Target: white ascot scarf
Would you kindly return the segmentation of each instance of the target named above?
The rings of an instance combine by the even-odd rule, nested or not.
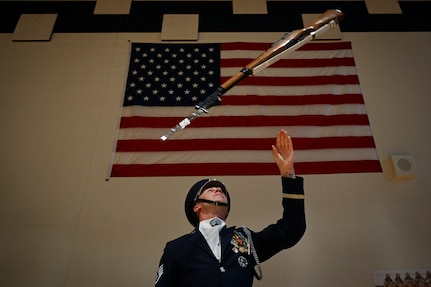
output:
[[[199,229],[202,234],[206,240],[213,253],[216,258],[220,261],[221,257],[221,246],[219,233],[220,231],[226,224],[224,221],[217,217],[205,220],[199,222]]]

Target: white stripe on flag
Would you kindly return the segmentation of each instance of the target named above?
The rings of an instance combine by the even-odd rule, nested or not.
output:
[[[132,161],[136,164],[174,164],[179,162],[186,163],[221,163],[225,162],[246,163],[273,163],[274,161],[269,147],[267,151],[220,151],[216,150],[206,151],[188,151],[187,153],[171,152],[144,152],[138,157],[133,153],[124,152],[116,158],[115,164],[126,164]],[[372,160],[376,160],[375,150],[368,148],[348,149],[336,150],[332,149],[322,150],[317,150],[295,151],[295,162],[298,163],[304,162],[327,161]]]
[[[219,106],[211,108],[209,115],[202,115],[202,117],[227,116],[247,116],[272,115],[287,116],[310,115],[324,115],[326,116],[344,114],[361,114],[366,115],[366,110],[364,104],[349,104],[331,105],[312,105],[290,106],[281,105],[275,106],[250,105],[246,106]],[[193,107],[178,107],[174,108],[168,107],[145,107],[131,106],[124,108],[123,117],[137,116],[160,117],[183,117],[193,112]]]
[[[255,138],[274,138],[274,133],[281,129],[288,129],[290,134],[294,135],[298,138],[310,138],[333,137],[344,137],[348,136],[357,137],[371,136],[371,132],[369,126],[364,126],[347,125],[343,126],[336,126],[318,127],[318,128],[310,126],[295,126],[289,127],[285,126],[259,127],[253,127],[233,128],[227,127],[217,128],[194,128],[191,126],[187,128],[187,132],[178,132],[174,139],[216,139],[221,138],[225,139],[232,138]],[[166,128],[129,128],[119,130],[119,139],[124,139],[135,140],[145,138],[158,140],[162,134],[166,132]]]

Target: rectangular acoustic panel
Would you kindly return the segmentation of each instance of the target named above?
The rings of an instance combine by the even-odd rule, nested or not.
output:
[[[268,14],[267,7],[267,1],[265,0],[232,0],[233,8],[233,14]]]
[[[49,41],[51,38],[53,29],[57,18],[57,14],[21,14],[21,15],[13,33],[12,38],[13,41]]]
[[[161,40],[173,40],[177,41],[184,40],[194,40],[194,41],[198,40],[199,20],[199,14],[164,14],[163,19],[161,35]]]
[[[338,25],[334,25],[336,26],[322,34],[319,35],[314,39],[319,40],[338,40],[342,39],[342,36],[341,31]],[[310,26],[310,25],[318,19],[321,14],[302,14],[302,18],[304,27]]]
[[[130,13],[131,4],[132,0],[97,0],[96,3],[94,11],[95,16],[96,15],[126,15]]]
[[[397,0],[365,0],[365,3],[369,14],[402,14],[402,11],[399,4]]]

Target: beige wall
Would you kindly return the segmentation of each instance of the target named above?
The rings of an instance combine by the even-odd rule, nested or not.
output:
[[[152,286],[158,264],[165,242],[191,230],[183,214],[183,201],[187,190],[198,178],[183,177],[169,178],[116,178],[106,181],[121,105],[128,60],[129,41],[158,41],[161,34],[54,34],[50,42],[11,42],[11,34],[0,34],[0,285],[10,287],[26,286],[37,287],[65,286],[69,287]],[[263,264],[264,278],[254,286],[341,286],[358,287],[373,286],[372,270],[431,268],[429,221],[431,217],[431,111],[431,33],[343,33],[344,40],[351,41],[372,128],[384,172],[375,174],[305,175],[308,230],[298,245]],[[246,224],[255,230],[275,221],[281,213],[279,178],[275,176],[247,177],[222,177],[232,193],[233,208],[228,223],[232,225]],[[415,180],[394,180],[387,156],[394,153],[408,153],[414,156],[418,171]],[[200,42],[235,41],[274,41],[280,37],[280,33],[205,34],[200,34]]]

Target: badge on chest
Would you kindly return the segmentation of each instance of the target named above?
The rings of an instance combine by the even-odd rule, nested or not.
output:
[[[243,253],[250,254],[250,246],[249,241],[247,236],[246,236],[241,232],[237,230],[234,230],[232,238],[230,243],[233,245],[232,250],[236,253]]]

